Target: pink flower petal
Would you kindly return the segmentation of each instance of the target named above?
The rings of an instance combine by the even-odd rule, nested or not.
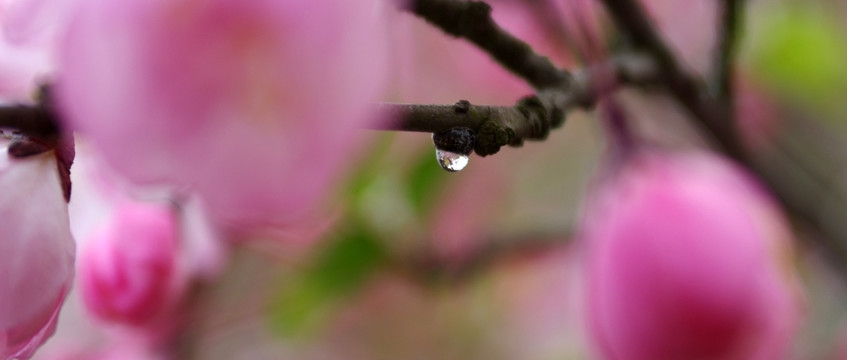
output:
[[[0,229],[0,281],[0,352],[0,358],[28,358],[54,331],[56,318],[72,281],[75,244],[70,233],[67,208],[60,185],[55,158],[52,152],[23,159],[10,159],[4,148],[0,157],[0,189],[4,189],[0,201],[0,217],[5,223]]]
[[[71,27],[61,54],[62,77],[57,92],[71,126],[90,138],[113,167],[138,183],[171,182],[192,187],[202,197],[214,217],[238,224],[284,223],[292,221],[316,205],[345,164],[353,132],[365,122],[377,120],[369,116],[367,103],[383,83],[382,60],[385,51],[368,2],[333,1],[219,0],[205,1],[175,0],[85,0]]]
[[[705,154],[668,155],[647,153],[634,156],[601,185],[586,209],[583,236],[589,250],[587,274],[590,327],[602,353],[609,359],[774,359],[784,357],[799,316],[799,303],[793,275],[783,262],[787,255],[789,234],[779,210],[754,181],[739,168],[716,156]]]

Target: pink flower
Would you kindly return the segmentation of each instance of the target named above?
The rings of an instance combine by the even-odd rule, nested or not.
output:
[[[725,160],[705,153],[678,154],[674,155],[644,152],[628,158],[622,167],[615,169],[590,200],[585,216],[583,234],[588,250],[587,284],[588,288],[589,326],[601,353],[608,359],[777,359],[785,356],[799,315],[798,295],[788,261],[789,233],[778,208],[753,179]]]
[[[0,159],[0,189],[4,189],[0,201],[0,219],[4,219],[0,231],[0,321],[0,359],[27,359],[54,333],[59,311],[73,280],[74,244],[70,231],[67,208],[60,183],[55,156],[50,152],[22,159],[10,159],[4,147]]]
[[[69,30],[60,53],[60,76],[57,93],[70,126],[89,138],[112,166],[136,182],[171,182],[191,187],[200,194],[216,218],[244,225],[293,222],[314,206],[345,165],[352,136],[365,122],[374,121],[367,104],[383,82],[383,45],[372,1],[254,0],[84,0]]]
[[[32,98],[39,83],[48,81],[49,74],[53,71],[56,35],[66,26],[68,14],[76,0],[0,0],[0,61],[0,100],[24,101]]]
[[[3,34],[4,39],[15,45],[28,45],[52,43],[57,32],[63,28],[67,19],[67,14],[77,0],[0,0],[0,30]]]
[[[133,341],[133,339],[115,339],[108,341],[105,345],[92,349],[75,348],[73,347],[54,349],[51,353],[49,350],[46,354],[39,354],[40,358],[47,360],[167,360],[172,358],[162,353],[158,352],[143,342]]]
[[[2,29],[0,29],[0,72],[0,102],[17,101],[23,101],[30,100],[37,85],[37,79],[49,70],[49,62],[45,52],[38,48],[28,47],[21,47],[10,44],[6,40],[2,38]]]
[[[184,290],[185,282],[179,275],[177,263],[177,225],[174,211],[168,205],[134,203],[128,202],[118,208],[111,222],[96,235],[82,248],[79,267],[80,275],[79,284],[86,307],[95,315],[105,321],[134,326],[150,325],[161,321],[163,316],[168,314]]]

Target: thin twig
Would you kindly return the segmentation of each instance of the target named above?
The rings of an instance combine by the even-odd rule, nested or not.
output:
[[[730,109],[732,109],[734,96],[733,91],[733,83],[734,63],[741,24],[740,23],[743,16],[743,10],[744,0],[723,0],[720,2],[721,10],[721,20],[718,37],[717,56],[714,62],[715,66],[714,73],[714,92],[717,99]]]
[[[58,142],[61,135],[61,122],[54,103],[51,88],[48,84],[41,84],[36,94],[36,103],[32,104],[22,104],[0,105],[0,128],[7,128],[16,130],[24,134],[44,140],[52,142]]]
[[[635,0],[603,0],[611,16],[622,31],[633,43],[636,47],[652,55],[656,60],[663,73],[661,80],[670,91],[673,97],[691,113],[702,127],[711,134],[713,138],[726,153],[743,164],[749,164],[748,156],[728,115],[728,110],[708,95],[702,81],[684,69],[670,49],[661,38],[653,26],[642,6]]]
[[[486,3],[479,1],[434,0],[411,0],[405,9],[411,11],[451,35],[464,38],[474,43],[507,69],[521,77],[537,89],[560,87],[567,87],[570,79],[568,72],[560,70],[547,58],[535,53],[528,44],[507,32],[495,23],[491,16],[491,7]]]
[[[36,105],[6,105],[0,107],[0,128],[8,128],[18,130],[26,134],[41,137],[55,137],[59,132],[58,122],[54,114],[43,107]]]
[[[490,267],[508,259],[514,259],[544,253],[570,245],[572,238],[572,231],[554,231],[493,238],[485,238],[480,241],[481,245],[466,257],[459,259],[445,259],[429,251],[420,251],[408,257],[402,257],[389,264],[390,267],[423,283],[461,284],[479,274]]]
[[[785,156],[789,153],[781,153],[780,161],[776,162],[771,159],[759,159],[755,161],[747,156],[740,142],[731,119],[728,115],[729,109],[719,101],[709,95],[702,82],[695,76],[685,71],[653,28],[644,11],[634,0],[603,0],[618,25],[630,38],[637,47],[654,57],[663,70],[663,76],[661,80],[669,90],[669,94],[688,109],[696,122],[711,133],[721,146],[725,153],[752,170],[765,182],[785,208],[802,224],[808,226],[818,235],[811,238],[828,253],[832,266],[847,274],[847,234],[840,228],[831,226],[818,212],[816,208],[819,204],[809,200],[809,196],[798,192],[798,182],[802,182],[800,189],[817,189],[822,183],[820,174],[801,163],[803,160]],[[817,194],[839,200],[841,196]],[[774,163],[782,163],[783,167],[775,168]],[[842,202],[843,208],[847,208],[847,203]],[[737,11],[735,17],[740,15]]]

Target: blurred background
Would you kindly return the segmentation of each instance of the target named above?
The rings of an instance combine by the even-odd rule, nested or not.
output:
[[[186,308],[187,324],[173,345],[187,359],[593,359],[585,337],[580,246],[576,238],[581,204],[599,166],[605,143],[594,113],[577,111],[545,141],[503,150],[491,157],[472,156],[466,170],[448,174],[438,166],[429,134],[362,131],[359,155],[351,161],[349,174],[338,181],[336,201],[329,207],[333,216],[321,222],[320,231],[244,235],[232,241],[230,260],[216,280],[192,290],[192,306]],[[847,104],[841,99],[847,88],[847,2],[835,0],[749,0],[747,6],[738,61],[736,111],[746,144],[758,155],[778,163],[784,156],[775,144],[788,144],[807,166],[823,175],[824,183],[796,181],[797,193],[815,196],[817,210],[834,224],[844,222],[845,209],[824,192],[847,188],[844,174]],[[382,101],[449,104],[464,98],[475,104],[511,105],[532,90],[463,40],[452,39],[407,13],[397,13],[387,30],[392,42],[392,86]],[[491,0],[496,20],[568,70],[583,66],[585,47],[615,43],[615,32],[594,1]],[[800,227],[794,261],[805,292],[806,313],[791,353],[793,359],[840,359],[847,337],[845,278],[810,237],[815,236]],[[141,359],[157,357],[134,348],[125,331],[93,320],[74,291],[61,315],[57,335],[36,355],[37,359]],[[643,0],[665,36],[692,70],[705,74],[713,55],[716,0]],[[689,124],[685,112],[663,95],[631,89],[620,95],[639,134],[650,141],[674,148],[703,147],[705,142]],[[95,205],[80,203],[88,190],[84,142],[74,174],[75,202],[71,203],[71,223],[78,240],[92,226],[83,215]],[[584,24],[583,29],[556,26],[549,16]]]

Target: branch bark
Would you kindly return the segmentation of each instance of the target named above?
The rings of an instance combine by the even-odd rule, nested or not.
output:
[[[495,23],[491,16],[491,7],[486,3],[479,1],[434,0],[411,0],[405,8],[446,32],[452,36],[464,38],[474,43],[507,69],[523,78],[535,88],[540,89],[556,87],[567,87],[570,77],[568,72],[560,70],[547,58],[535,53],[529,45],[504,30]]]
[[[451,261],[438,256],[431,251],[423,250],[407,257],[402,257],[388,264],[393,269],[425,284],[430,283],[454,285],[460,285],[495,265],[509,259],[515,259],[553,251],[570,245],[573,235],[572,231],[554,231],[503,237],[487,237],[479,240],[480,246],[465,258]]]
[[[739,138],[734,124],[729,115],[731,111],[708,95],[702,81],[684,69],[670,49],[661,38],[653,26],[642,6],[635,0],[603,0],[611,16],[624,35],[628,37],[636,47],[654,57],[663,72],[663,76],[659,79],[670,91],[677,101],[693,115],[699,125],[709,133],[723,151],[743,164],[749,164],[749,158]]]
[[[669,90],[669,94],[687,109],[698,124],[712,135],[725,153],[757,174],[768,186],[780,202],[799,224],[808,227],[816,235],[809,238],[823,249],[832,266],[847,276],[847,231],[831,225],[831,221],[823,217],[816,207],[821,205],[810,200],[810,194],[798,193],[798,182],[808,185],[799,188],[813,192],[818,199],[826,198],[839,203],[839,208],[847,210],[847,200],[836,191],[820,189],[820,185],[826,183],[821,174],[805,166],[802,159],[797,159],[781,145],[776,146],[782,157],[778,159],[753,159],[748,156],[739,139],[730,115],[732,109],[728,106],[731,102],[723,102],[709,95],[700,79],[684,70],[652,26],[646,14],[636,0],[604,0],[606,6],[620,29],[630,38],[634,45],[653,57],[664,71],[659,80]],[[725,0],[730,19],[724,19],[724,37],[735,38],[740,15],[740,0]],[[720,75],[723,86],[729,86],[734,39],[724,39],[724,45],[728,50],[722,50],[719,61],[724,61]],[[727,91],[723,96],[732,96]]]
[[[453,105],[392,104],[385,103],[377,105],[380,111],[386,114],[387,118],[398,120],[388,124],[382,129],[427,132],[437,133],[456,127],[466,127],[472,129],[476,135],[474,150],[480,157],[497,153],[501,147],[506,145],[519,146],[525,140],[541,140],[547,137],[551,128],[559,127],[564,123],[565,115],[563,109],[571,107],[580,97],[575,94],[561,94],[557,92],[542,92],[537,95],[529,96],[522,99],[514,106],[471,105],[467,100],[461,100]]]
[[[60,132],[58,122],[54,113],[43,106],[35,105],[7,105],[5,106],[0,106],[0,127],[18,130],[24,133],[38,137],[43,138],[57,137]]]
[[[540,90],[537,95],[526,96],[513,106],[474,105],[465,100],[449,105],[392,104],[384,103],[375,105],[385,118],[393,120],[388,123],[378,124],[372,129],[379,130],[408,131],[437,133],[456,127],[467,127],[476,132],[477,140],[474,149],[478,155],[485,156],[497,153],[501,147],[506,145],[519,146],[526,140],[543,140],[549,135],[549,131],[563,125],[567,111],[593,106],[599,95],[615,90],[622,84],[635,84],[650,85],[659,75],[658,67],[650,58],[639,53],[623,54],[604,63],[581,70],[574,75],[570,86],[566,88],[549,88]]]
[[[719,101],[723,102],[729,109],[733,109],[733,83],[734,63],[740,28],[743,15],[743,10],[744,0],[723,0],[720,2],[721,12],[721,20],[718,37],[717,56],[714,62],[715,68],[713,71],[714,82],[713,86],[715,95]]]
[[[61,136],[61,123],[58,118],[58,113],[56,112],[50,86],[42,83],[39,88],[37,94],[37,103],[33,104],[22,104],[0,105],[0,128],[7,128],[16,130],[24,134],[53,142],[57,142]]]

